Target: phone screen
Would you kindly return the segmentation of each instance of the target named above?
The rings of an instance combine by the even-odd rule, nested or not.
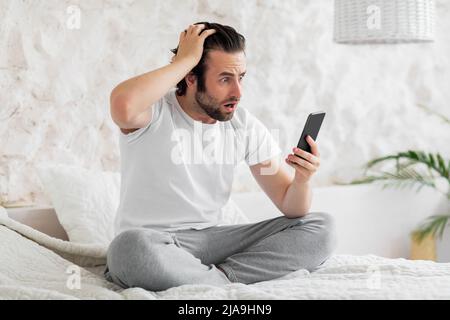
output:
[[[316,141],[321,125],[325,116],[325,112],[321,111],[309,114],[305,125],[297,146],[299,148],[310,153],[312,152],[310,146],[306,140],[306,138],[308,135],[312,137],[314,141]]]

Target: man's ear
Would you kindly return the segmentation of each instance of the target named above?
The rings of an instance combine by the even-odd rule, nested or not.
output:
[[[185,80],[187,84],[188,87],[196,86],[197,82],[197,78],[195,74],[191,72],[185,76]]]

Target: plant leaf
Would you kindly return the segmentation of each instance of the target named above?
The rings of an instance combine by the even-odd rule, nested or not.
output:
[[[423,239],[429,235],[436,236],[442,238],[445,229],[450,219],[450,213],[439,215],[434,215],[428,218],[422,226],[418,229],[414,231],[414,235],[420,244]]]

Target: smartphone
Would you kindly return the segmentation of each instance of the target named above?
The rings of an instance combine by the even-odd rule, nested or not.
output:
[[[312,137],[315,142],[325,116],[325,112],[319,111],[309,114],[298,143],[297,146],[299,148],[310,153],[312,152],[310,146],[306,140],[306,138],[308,135]]]

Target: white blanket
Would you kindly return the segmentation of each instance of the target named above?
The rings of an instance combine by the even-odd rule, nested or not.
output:
[[[105,262],[106,247],[74,243],[53,238],[0,214],[0,298],[5,299],[450,299],[450,263],[438,263],[427,261],[411,261],[404,259],[388,259],[372,255],[361,256],[337,255],[331,258],[315,272],[300,270],[281,278],[249,285],[235,283],[220,287],[205,285],[185,285],[158,292],[151,292],[139,288],[123,289],[105,280],[102,274]]]

